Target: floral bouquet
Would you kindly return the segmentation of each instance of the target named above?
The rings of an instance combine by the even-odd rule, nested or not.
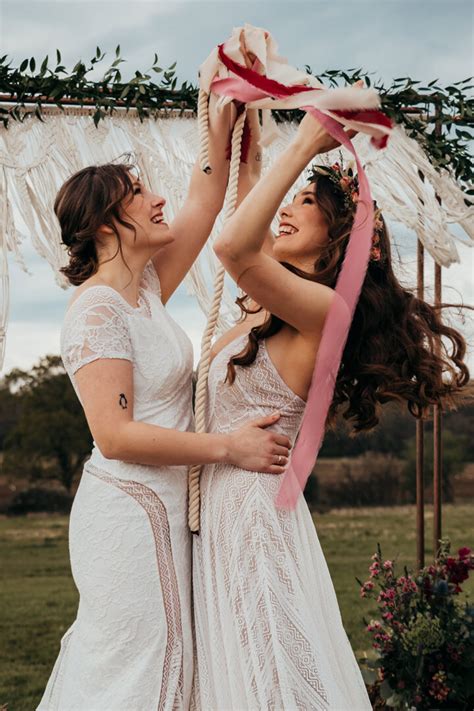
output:
[[[474,555],[468,547],[459,548],[456,558],[450,555],[450,541],[442,538],[438,556],[433,564],[425,567],[414,575],[404,568],[404,575],[396,576],[394,560],[382,560],[381,548],[372,557],[369,579],[363,583],[358,579],[361,597],[373,598],[378,603],[381,619],[364,620],[377,658],[360,660],[363,665],[362,672],[373,701],[378,700],[374,708],[390,707],[420,711],[436,709],[457,709],[467,711],[474,709],[474,604],[455,599],[462,591],[461,584],[469,577],[469,571],[474,569]]]

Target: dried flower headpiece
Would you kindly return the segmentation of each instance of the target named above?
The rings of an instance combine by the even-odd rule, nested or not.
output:
[[[354,172],[351,164],[344,170],[342,163],[336,162],[331,165],[315,165],[311,166],[309,180],[314,179],[317,174],[328,177],[341,192],[344,198],[344,204],[349,213],[355,212],[356,207],[359,197],[359,188],[358,177]],[[372,240],[372,245],[369,258],[370,261],[378,262],[382,262],[382,257],[380,245],[380,239],[384,226],[381,215],[381,211],[374,202],[374,230]]]

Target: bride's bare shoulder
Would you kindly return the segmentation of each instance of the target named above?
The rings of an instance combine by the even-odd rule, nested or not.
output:
[[[211,350],[211,359],[215,358],[221,350],[222,350],[234,340],[239,337],[248,334],[253,327],[261,325],[264,321],[267,315],[267,313],[263,310],[254,314],[247,314],[244,319],[240,321],[227,331],[213,343]]]

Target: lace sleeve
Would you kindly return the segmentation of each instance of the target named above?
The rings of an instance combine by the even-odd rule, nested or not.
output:
[[[155,267],[151,259],[146,265],[142,276],[141,285],[145,290],[152,293],[156,295],[161,299],[161,288],[159,278]]]
[[[61,336],[61,353],[65,368],[72,374],[88,363],[103,358],[123,359],[133,361],[131,339],[126,315],[120,307],[109,294],[100,293],[100,296],[84,292],[82,300],[72,305],[66,315]]]

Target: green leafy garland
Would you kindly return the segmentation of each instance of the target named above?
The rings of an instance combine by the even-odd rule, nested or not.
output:
[[[107,55],[98,47],[88,66],[79,60],[69,74],[62,64],[60,51],[56,49],[56,66],[52,69],[47,55],[38,68],[34,57],[22,61],[19,67],[12,67],[7,55],[0,58],[0,120],[6,128],[11,119],[21,121],[33,114],[41,121],[43,105],[52,103],[61,108],[68,104],[96,108],[92,116],[95,125],[118,109],[134,109],[141,120],[155,116],[164,110],[197,111],[198,88],[185,81],[178,87],[175,62],[165,70],[159,66],[157,53],[150,68],[144,72],[136,71],[134,77],[128,81],[123,81],[120,67],[126,61],[120,56],[120,44],[115,51],[115,58],[100,80],[92,81],[87,76]],[[450,169],[456,178],[473,195],[474,159],[469,149],[474,125],[474,106],[472,77],[442,88],[435,80],[424,86],[408,77],[394,79],[392,86],[386,87],[380,82],[373,84],[381,97],[384,111],[398,123],[404,125],[409,135],[419,141],[435,166]],[[329,70],[315,76],[327,86],[331,87],[354,82],[361,78],[370,86],[372,82],[370,73],[354,68],[346,71]],[[277,120],[300,120],[304,113],[299,111],[274,111]],[[311,67],[305,66],[306,72],[313,74]]]

